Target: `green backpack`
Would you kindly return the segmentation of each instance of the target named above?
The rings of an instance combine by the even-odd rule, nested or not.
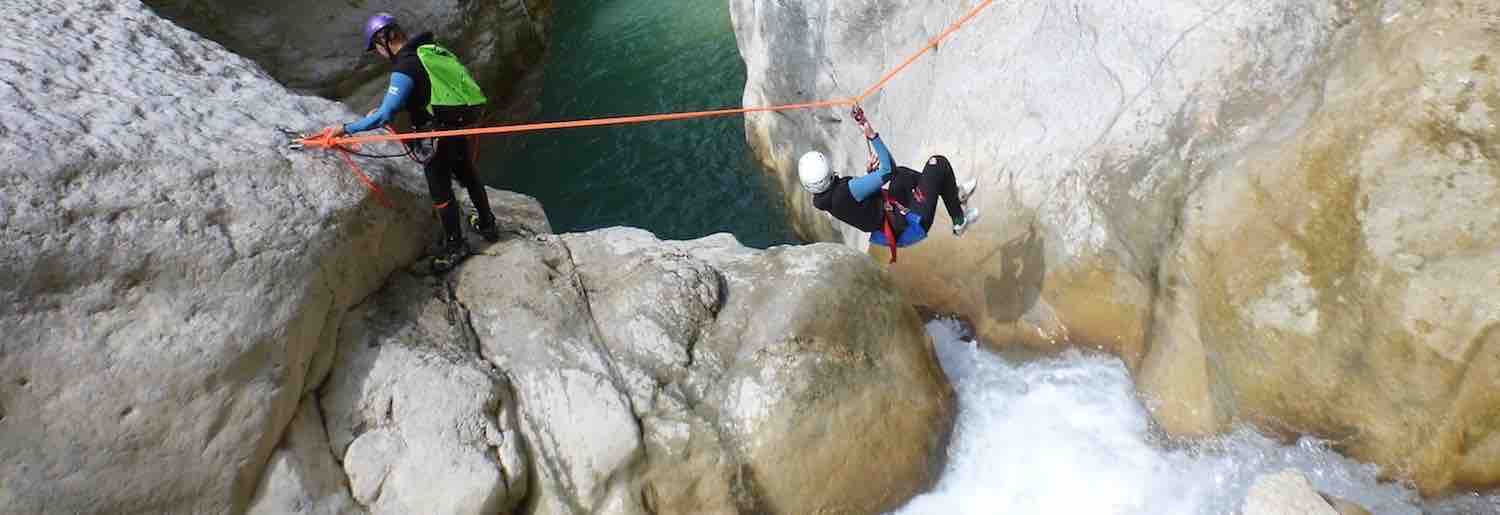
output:
[[[431,88],[430,98],[426,109],[440,124],[448,126],[462,126],[477,122],[481,111],[487,100],[479,86],[452,52],[436,44],[427,44],[417,47],[417,54],[428,75]]]

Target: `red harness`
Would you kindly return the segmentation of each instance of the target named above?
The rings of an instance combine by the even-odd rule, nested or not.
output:
[[[888,190],[882,188],[881,193],[884,204],[883,221],[882,231],[887,241],[891,256],[888,264],[895,264],[897,260],[897,242],[891,221],[892,212],[898,212],[903,218],[907,215],[909,210],[889,195]],[[919,203],[925,201],[925,196],[919,188],[912,187],[913,200]]]

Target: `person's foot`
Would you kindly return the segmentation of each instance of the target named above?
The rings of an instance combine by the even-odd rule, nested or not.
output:
[[[476,232],[480,234],[484,239],[492,243],[499,241],[500,237],[500,233],[496,221],[492,218],[488,224],[483,224],[480,215],[476,212],[469,215],[469,222]]]
[[[960,237],[980,219],[980,213],[977,207],[965,207],[963,218],[959,221],[955,221],[952,228],[953,233],[956,237]]]
[[[959,198],[961,203],[967,203],[969,199],[975,191],[977,187],[977,179],[971,178],[966,181],[958,185],[959,193]]]
[[[439,273],[446,272],[454,268],[466,258],[470,253],[468,248],[462,239],[446,239],[440,246],[439,250],[431,257],[431,267],[434,272]]]

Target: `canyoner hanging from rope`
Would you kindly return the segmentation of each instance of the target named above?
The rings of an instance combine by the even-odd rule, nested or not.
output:
[[[859,230],[868,233],[871,245],[889,247],[891,265],[896,263],[898,248],[914,245],[926,239],[935,220],[939,202],[947,209],[954,237],[960,237],[980,218],[978,209],[966,205],[978,182],[971,179],[961,186],[946,156],[934,155],[928,159],[921,172],[897,166],[888,149],[859,106],[855,106],[851,112],[871,149],[872,158],[865,175],[858,177],[840,177],[833,173],[821,152],[809,151],[798,160],[798,175],[803,187],[810,195],[814,207]]]

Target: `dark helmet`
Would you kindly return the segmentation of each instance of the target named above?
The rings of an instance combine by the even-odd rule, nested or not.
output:
[[[396,25],[396,20],[394,16],[388,13],[381,12],[373,15],[365,22],[363,32],[366,42],[366,51],[374,50],[374,37],[383,30]]]

